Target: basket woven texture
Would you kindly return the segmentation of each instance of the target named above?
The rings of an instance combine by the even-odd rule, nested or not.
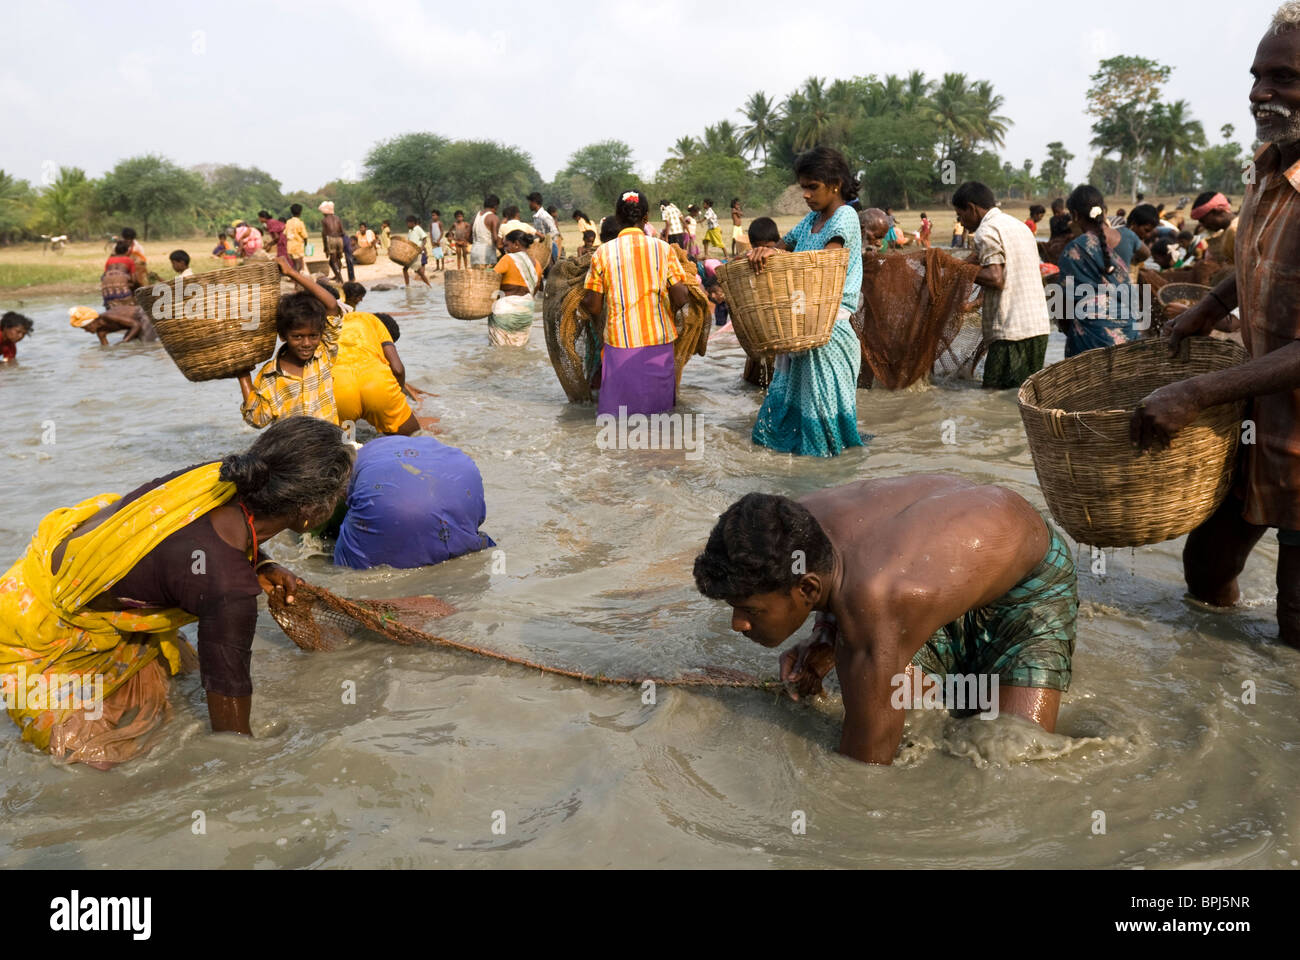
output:
[[[1019,389],[1018,402],[1040,486],[1054,519],[1078,542],[1101,547],[1140,546],[1176,538],[1201,525],[1223,501],[1230,488],[1246,401],[1205,409],[1192,424],[1175,434],[1168,449],[1137,452],[1130,444],[1130,417],[1148,393],[1169,383],[1234,366],[1248,359],[1245,349],[1230,341],[1196,337],[1183,341],[1178,357],[1169,358],[1167,341],[1155,339],[1087,351],[1035,373]]]
[[[392,236],[389,242],[388,255],[390,260],[404,267],[409,267],[419,260],[420,247],[401,236]]]
[[[467,269],[446,272],[444,287],[447,310],[453,318],[465,320],[478,320],[489,316],[496,294],[500,288],[500,275],[490,270]]]
[[[737,259],[718,267],[716,274],[724,289],[737,338],[749,355],[764,358],[783,353],[798,353],[822,346],[829,342],[842,295],[849,255],[846,249],[789,253],[768,259],[760,273],[755,274],[747,259]]]
[[[276,316],[280,293],[280,270],[275,262],[263,262],[199,274],[183,281],[184,300],[176,302],[174,284],[158,284],[142,287],[135,294],[136,302],[152,320],[161,342],[182,373],[193,382],[234,377],[253,369],[273,355],[277,339]],[[171,297],[171,310],[159,303],[156,316],[155,303],[164,296]],[[202,299],[193,299],[192,290],[197,287],[202,290]],[[245,330],[245,325],[257,320],[254,328]]]
[[[353,254],[354,263],[361,265],[371,265],[375,263],[377,258],[377,252],[375,246],[372,245],[367,247],[354,247]]]

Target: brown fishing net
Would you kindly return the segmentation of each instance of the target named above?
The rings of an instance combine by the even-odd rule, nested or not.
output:
[[[434,597],[415,597],[379,600],[358,600],[341,597],[301,581],[295,591],[295,602],[290,606],[273,594],[269,602],[270,613],[288,636],[301,648],[312,651],[335,649],[369,632],[400,644],[447,647],[477,656],[514,664],[545,673],[593,683],[638,686],[648,680],[660,685],[729,687],[779,691],[784,689],[780,682],[724,667],[709,666],[666,677],[648,675],[611,675],[545,664],[526,658],[434,635],[415,626],[455,611],[448,605]]]
[[[979,265],[955,258],[937,247],[887,255],[865,254],[860,333],[864,366],[868,366],[877,381],[887,389],[903,389],[935,371],[937,363],[944,357],[960,366],[970,361],[964,344],[960,356],[949,350],[955,339],[971,326],[970,316],[977,320],[974,280]]]
[[[548,351],[553,367],[569,402],[589,403],[594,401],[592,381],[599,368],[605,320],[604,312],[595,322],[586,322],[586,314],[579,310],[591,256],[564,259],[555,264],[547,278],[543,304],[543,322]],[[704,356],[707,348],[711,307],[694,266],[679,247],[672,245],[684,268],[689,299],[676,318],[678,333],[674,349],[677,383],[679,388],[684,367],[692,355]]]
[[[562,260],[555,264],[547,278],[543,306],[543,324],[549,357],[568,400],[573,403],[590,403],[593,399],[591,380],[599,365],[600,352],[603,342],[604,314],[595,322],[583,324],[579,315],[579,305],[584,293],[583,287],[590,262],[590,255]]]

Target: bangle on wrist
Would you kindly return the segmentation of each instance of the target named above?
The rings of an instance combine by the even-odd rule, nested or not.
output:
[[[276,561],[272,559],[263,559],[255,565],[255,572],[261,570],[265,566],[276,564]]]

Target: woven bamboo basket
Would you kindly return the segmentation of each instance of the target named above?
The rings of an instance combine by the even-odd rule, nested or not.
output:
[[[1169,358],[1167,341],[1155,339],[1087,351],[1035,373],[1019,389],[1018,400],[1040,486],[1054,519],[1078,542],[1101,547],[1140,546],[1176,538],[1199,526],[1221,503],[1230,489],[1246,401],[1212,407],[1175,435],[1168,449],[1137,452],[1130,443],[1130,419],[1140,401],[1158,387],[1197,375],[1229,368],[1248,359],[1244,348],[1230,341],[1199,337],[1184,339],[1178,357]]]
[[[411,267],[418,261],[420,253],[420,247],[401,236],[393,236],[390,240],[388,256],[391,261],[405,267]]]
[[[354,263],[361,265],[371,265],[375,263],[377,258],[377,252],[374,245],[367,247],[354,247],[353,254]]]
[[[543,238],[531,244],[529,249],[530,253],[535,252],[535,260],[538,264],[538,271],[539,275],[545,272],[551,262],[551,243],[549,239]]]
[[[1171,282],[1160,287],[1156,292],[1154,307],[1155,319],[1162,323],[1170,318],[1166,308],[1175,301],[1190,301],[1189,306],[1197,302],[1210,292],[1212,288],[1202,284],[1182,282]]]
[[[770,258],[756,275],[746,259],[737,259],[718,267],[716,274],[724,289],[738,339],[748,354],[757,358],[768,358],[783,353],[798,353],[822,346],[829,341],[842,297],[849,255],[845,249],[790,253]]]
[[[468,270],[446,271],[444,285],[447,310],[453,318],[465,320],[479,320],[490,315],[493,303],[500,288],[500,275],[490,270]]]
[[[136,301],[153,323],[163,345],[182,373],[193,382],[235,377],[250,370],[273,355],[277,339],[276,316],[280,293],[280,270],[272,261],[213,271],[187,278],[182,282],[183,300],[176,302],[174,282],[144,286],[135,292]],[[197,287],[203,292],[200,300],[190,292]],[[187,315],[201,304],[200,316]]]

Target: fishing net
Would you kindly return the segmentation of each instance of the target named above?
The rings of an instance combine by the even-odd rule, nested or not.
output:
[[[402,644],[451,648],[462,652],[584,682],[615,685],[638,686],[648,680],[665,686],[705,686],[782,691],[784,687],[778,680],[761,678],[732,668],[709,666],[685,671],[666,677],[643,673],[615,675],[541,663],[525,657],[437,636],[415,626],[455,611],[444,602],[431,596],[378,600],[349,599],[300,581],[292,606],[272,594],[268,605],[272,616],[294,643],[308,651],[327,651],[337,649],[368,633]]]
[[[864,363],[886,389],[903,389],[933,372],[942,357],[961,366],[970,361],[968,344],[959,346],[960,354],[949,350],[955,339],[970,327],[976,306],[974,280],[979,265],[958,259],[936,247],[897,254],[864,256],[860,335]]]
[[[543,306],[543,326],[550,360],[568,400],[573,403],[589,403],[593,401],[592,380],[599,366],[600,352],[603,344],[604,312],[595,322],[583,323],[579,313],[579,305],[584,293],[584,284],[590,262],[590,255],[563,260],[555,264],[547,278]]]
[[[580,304],[585,292],[584,285],[591,259],[589,255],[566,259],[555,264],[547,278],[543,304],[543,324],[550,360],[567,398],[574,403],[589,403],[594,401],[593,389],[598,388],[597,373],[599,369],[606,313],[588,323],[585,312],[580,311]],[[676,377],[679,388],[684,367],[692,355],[705,356],[710,331],[711,305],[700,281],[695,267],[679,247],[671,245],[685,271],[688,302],[676,315],[677,337],[674,346]]]

